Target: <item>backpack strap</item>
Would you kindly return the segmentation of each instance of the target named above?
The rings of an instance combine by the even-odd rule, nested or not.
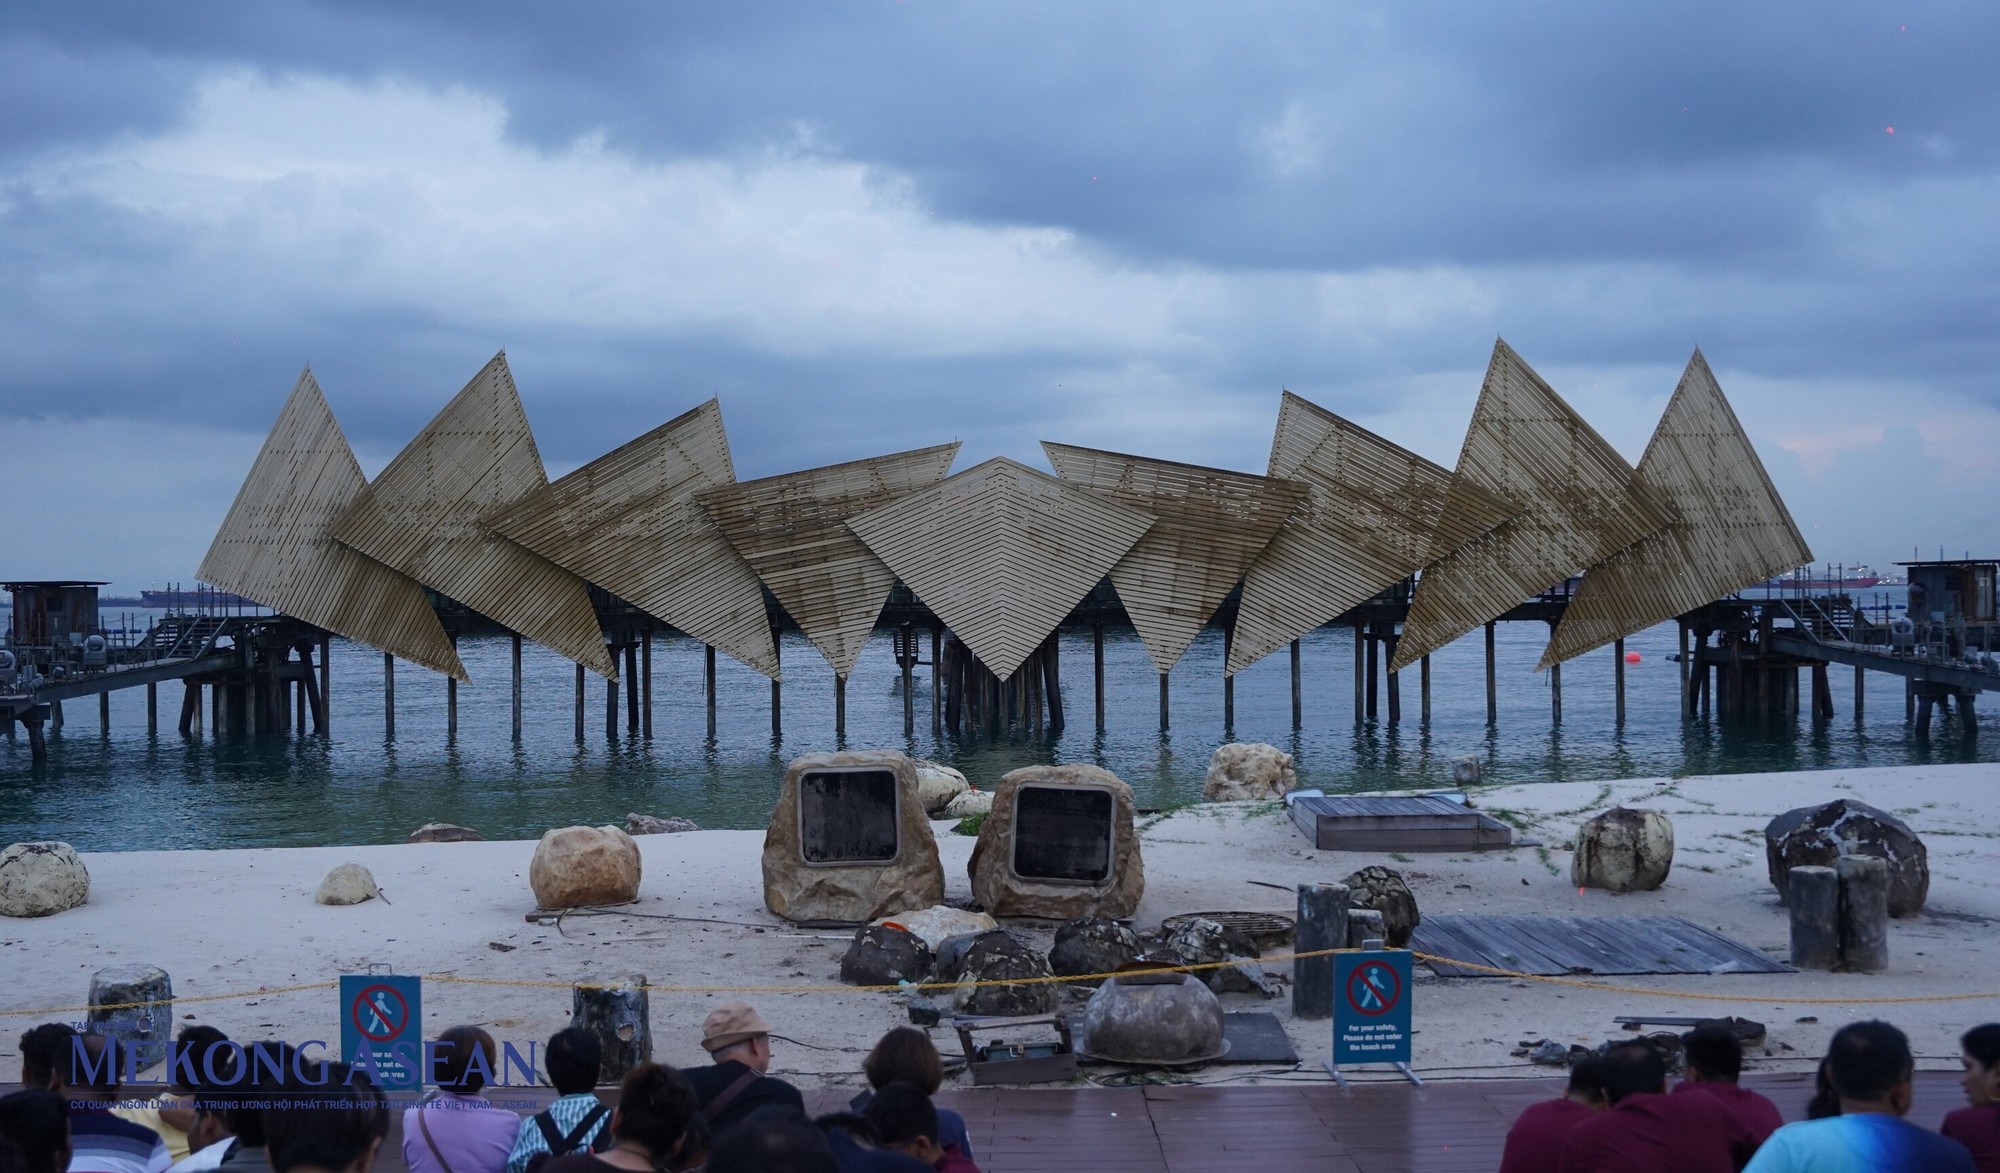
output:
[[[713,1122],[744,1092],[760,1078],[759,1073],[753,1069],[748,1069],[707,1105],[702,1108],[702,1114],[706,1120]]]

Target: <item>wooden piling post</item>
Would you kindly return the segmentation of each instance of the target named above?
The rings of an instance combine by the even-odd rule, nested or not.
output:
[[[147,727],[149,735],[158,732],[157,683],[149,683],[146,687]],[[8,730],[11,737],[11,720]]]
[[[523,695],[522,636],[514,633],[511,637],[511,739],[517,743],[521,740],[523,724]]]
[[[31,761],[37,763],[47,762],[47,744],[42,719],[32,719],[24,722],[27,727]]]
[[[1059,735],[1067,724],[1061,692],[1060,661],[1060,646],[1058,636],[1052,635],[1047,643],[1044,661],[1044,689],[1048,706],[1050,731]]]
[[[1346,885],[1331,883],[1310,883],[1298,885],[1295,948],[1301,955],[1346,948],[1350,892]],[[1335,992],[1333,988],[1334,958],[1330,953],[1317,956],[1300,956],[1293,961],[1293,1014],[1298,1019],[1325,1019],[1331,1017]]]
[[[941,733],[943,728],[942,695],[943,691],[941,658],[942,650],[942,627],[934,624],[931,629],[932,702],[931,708],[933,734]]]
[[[308,685],[312,679],[309,665],[305,675],[291,685],[295,700],[295,721],[298,734],[303,738],[308,727]]]
[[[1875,972],[1888,968],[1888,897],[1890,878],[1888,861],[1870,856],[1843,856],[1835,864],[1840,893],[1840,943],[1842,967],[1848,971]]]
[[[1234,723],[1234,678],[1227,668],[1233,644],[1233,625],[1224,629],[1223,668],[1223,708],[1225,735],[1233,733]]]
[[[1366,695],[1368,686],[1364,645],[1363,625],[1357,620],[1352,626],[1353,642],[1353,705],[1355,722],[1360,725],[1366,718]]]
[[[330,731],[330,659],[331,635],[323,635],[319,642],[319,660],[318,669],[319,677],[318,698],[316,702],[316,732],[324,735]]]
[[[1854,718],[1857,725],[1863,722],[1865,703],[1865,669],[1857,663],[1854,667],[1854,697],[1853,706]]]
[[[1625,640],[1620,638],[1614,641],[1614,669],[1615,723],[1622,726],[1626,719],[1626,671]]]
[[[1105,727],[1105,681],[1103,627],[1102,623],[1093,623],[1094,690],[1095,726],[1100,733]]]
[[[392,654],[384,652],[383,657],[385,737],[393,741],[395,735],[394,659]]]
[[[63,702],[58,700],[51,702],[49,723],[51,732],[60,732],[65,724],[65,718]]]
[[[1560,725],[1562,721],[1562,692],[1561,663],[1557,662],[1551,665],[1549,674],[1553,724]]]
[[[638,734],[641,725],[640,680],[638,669],[638,644],[636,640],[624,646],[624,670],[626,690],[627,733]]]
[[[1830,866],[1794,866],[1787,874],[1786,899],[1790,922],[1790,963],[1799,969],[1832,970],[1840,960],[1840,903],[1837,873]]]
[[[326,697],[318,682],[319,678],[309,663],[301,682],[307,707],[312,717],[314,735],[324,736],[327,732],[326,715]]]
[[[1389,666],[1393,663],[1400,636],[1392,632],[1382,638],[1385,675],[1387,718],[1392,725],[1400,722],[1400,672]]]
[[[716,737],[717,721],[716,651],[714,645],[704,645],[704,674],[706,717],[706,735],[711,741]]]
[[[102,735],[109,736],[110,712],[109,690],[98,693],[98,705],[100,721],[100,731]]]
[[[643,738],[650,741],[653,735],[653,688],[652,655],[653,629],[648,625],[642,633],[639,651],[640,658],[639,675],[641,686],[642,719],[641,732]],[[774,654],[776,644],[774,638]]]
[[[1432,715],[1431,696],[1432,668],[1430,655],[1420,656],[1420,721],[1428,725]]]
[[[619,693],[619,682],[615,676],[606,676],[605,681],[606,690],[605,709],[605,732],[607,741],[615,743],[618,739]],[[607,648],[611,662],[614,666],[618,663],[619,651],[614,645]]]
[[[1692,719],[1695,714],[1695,697],[1691,689],[1692,672],[1689,624],[1677,621],[1678,658],[1680,693],[1680,710],[1683,721]]]
[[[782,739],[782,687],[781,680],[774,676],[770,683],[771,709],[771,730],[774,743]],[[781,633],[773,632],[774,664],[781,664],[782,644]]]
[[[184,681],[184,693],[178,725],[178,731],[183,736],[189,736],[199,724],[201,708],[200,685],[192,680]]]
[[[905,729],[906,737],[914,735],[915,710],[914,705],[914,669],[916,654],[912,625],[905,623],[900,628],[898,645]]]
[[[1295,730],[1302,727],[1303,708],[1302,703],[1302,652],[1300,639],[1294,637],[1289,646],[1292,726]]]
[[[1365,644],[1366,658],[1366,715],[1369,720],[1378,720],[1380,715],[1380,692],[1379,675],[1380,641],[1371,623],[1366,630]]]
[[[585,691],[586,687],[585,670],[581,664],[576,664],[575,669],[574,725],[575,743],[582,744],[585,740]]]
[[[1159,727],[1161,732],[1168,732],[1170,725],[1169,674],[1163,671],[1159,673]]]
[[[1485,680],[1486,710],[1488,724],[1497,723],[1497,685],[1495,639],[1496,624],[1489,620],[1484,626]]]
[[[447,743],[456,741],[458,727],[458,681],[455,677],[447,676]],[[457,637],[454,633],[447,636],[455,650],[457,648]]]

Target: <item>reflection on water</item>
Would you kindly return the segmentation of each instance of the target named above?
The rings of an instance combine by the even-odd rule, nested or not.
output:
[[[762,827],[788,758],[834,745],[832,674],[797,634],[784,641],[783,741],[771,739],[768,680],[718,656],[718,731],[705,737],[700,647],[682,639],[655,643],[655,738],[605,737],[602,680],[591,677],[585,744],[573,741],[573,666],[548,651],[527,649],[525,736],[510,739],[508,640],[466,638],[460,651],[476,683],[462,689],[459,740],[446,744],[443,678],[399,664],[396,740],[384,744],[380,655],[344,642],[334,645],[332,736],[289,740],[183,739],[175,732],[180,686],[161,686],[161,735],[146,734],[143,688],[114,695],[110,733],[101,735],[93,701],[74,703],[45,768],[33,768],[25,739],[0,742],[0,842],[58,837],[90,851],[399,841],[425,821],[462,822],[492,838],[533,837],[551,825],[622,820],[627,811],[680,815],[712,827]],[[1064,633],[1062,649],[1068,730],[1057,738],[992,742],[933,737],[929,727],[931,683],[919,668],[916,734],[904,735],[899,676],[886,632],[872,642],[848,687],[848,748],[893,748],[952,763],[985,788],[1013,767],[1042,762],[1098,763],[1133,783],[1144,806],[1197,798],[1210,752],[1225,740],[1267,741],[1296,754],[1300,784],[1335,790],[1446,786],[1454,757],[1480,756],[1488,781],[1550,781],[1996,759],[1997,748],[1965,745],[1949,735],[1922,746],[1904,730],[1901,680],[1872,674],[1861,726],[1852,721],[1849,670],[1834,668],[1839,717],[1818,729],[1806,718],[1759,730],[1680,722],[1671,624],[1628,640],[1642,662],[1627,667],[1628,721],[1614,724],[1610,648],[1564,666],[1563,726],[1552,728],[1548,677],[1532,670],[1547,636],[1540,624],[1509,623],[1498,628],[1499,719],[1486,723],[1480,638],[1465,638],[1434,656],[1432,719],[1421,721],[1416,672],[1404,681],[1401,725],[1353,722],[1351,632],[1325,628],[1304,640],[1304,728],[1291,729],[1288,657],[1278,653],[1238,675],[1234,730],[1222,728],[1221,635],[1206,631],[1173,673],[1172,732],[1157,730],[1157,677],[1132,632],[1106,632],[1107,729],[1093,729],[1089,632]]]

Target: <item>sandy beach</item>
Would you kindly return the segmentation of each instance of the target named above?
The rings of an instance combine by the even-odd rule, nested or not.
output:
[[[570,918],[559,928],[528,922],[530,841],[315,848],[90,854],[91,902],[54,918],[0,921],[0,1071],[13,1069],[19,1032],[42,1019],[79,1020],[92,972],[110,963],[156,963],[170,972],[180,998],[248,994],[176,1006],[181,1022],[210,1021],[236,1038],[339,1039],[335,991],[257,992],[385,966],[394,971],[547,985],[425,984],[426,1034],[460,1022],[481,1023],[505,1041],[539,1041],[567,1022],[570,984],[642,972],[656,987],[650,999],[657,1058],[694,1064],[699,1020],[734,987],[801,986],[800,992],[747,994],[783,1035],[773,1070],[808,1086],[856,1083],[860,1056],[884,1030],[905,1020],[899,997],[839,988],[836,974],[847,934],[790,927],[763,908],[759,867],[762,831],[707,831],[638,837],[645,861],[641,900],[624,914]],[[1793,1071],[1812,1060],[1841,1023],[1879,1015],[1905,1028],[1925,1067],[1956,1065],[1957,1035],[1969,1024],[2000,1018],[2000,999],[1865,1004],[1862,999],[1925,998],[1999,991],[2000,815],[1993,809],[2000,765],[1961,765],[1494,787],[1474,792],[1480,808],[1506,812],[1546,846],[1476,854],[1381,855],[1313,850],[1276,803],[1215,804],[1141,818],[1148,890],[1135,922],[1143,930],[1172,914],[1199,910],[1293,911],[1293,897],[1271,886],[1337,880],[1364,864],[1382,863],[1405,873],[1425,913],[1677,914],[1782,959],[1787,921],[1766,876],[1761,828],[1775,813],[1847,795],[1901,815],[1927,843],[1933,876],[1922,914],[1891,923],[1892,969],[1873,975],[1819,973],[1611,978],[1617,992],[1507,979],[1439,979],[1417,968],[1415,1067],[1430,1078],[1548,1073],[1512,1055],[1521,1039],[1590,1043],[1619,1034],[1613,1015],[1740,1015],[1769,1025],[1768,1055],[1753,1054],[1753,1069]],[[1578,821],[1615,804],[1660,808],[1673,818],[1678,851],[1670,880],[1660,890],[1620,896],[1570,885],[1568,845]],[[387,896],[355,907],[319,907],[312,895],[328,869],[352,859],[368,866]],[[1291,1020],[1289,1000],[1227,995],[1230,1009],[1269,1009],[1283,1021],[1310,1073],[1330,1050],[1326,1024]],[[951,902],[970,899],[965,865],[974,841],[936,823]],[[1289,1070],[1225,1067],[1195,1078],[1306,1078]],[[1052,925],[1013,926],[1046,946]],[[1726,1003],[1677,997],[1690,992],[1728,995]],[[957,1050],[949,1032],[935,1033],[942,1049]]]

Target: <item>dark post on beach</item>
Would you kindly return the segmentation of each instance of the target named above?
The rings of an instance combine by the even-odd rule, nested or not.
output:
[[[1343,884],[1305,884],[1298,887],[1295,950],[1301,955],[1346,947],[1350,889]],[[1326,1019],[1332,1014],[1334,957],[1329,953],[1311,957],[1301,956],[1293,961],[1293,1009],[1295,1017],[1303,1019]]]

